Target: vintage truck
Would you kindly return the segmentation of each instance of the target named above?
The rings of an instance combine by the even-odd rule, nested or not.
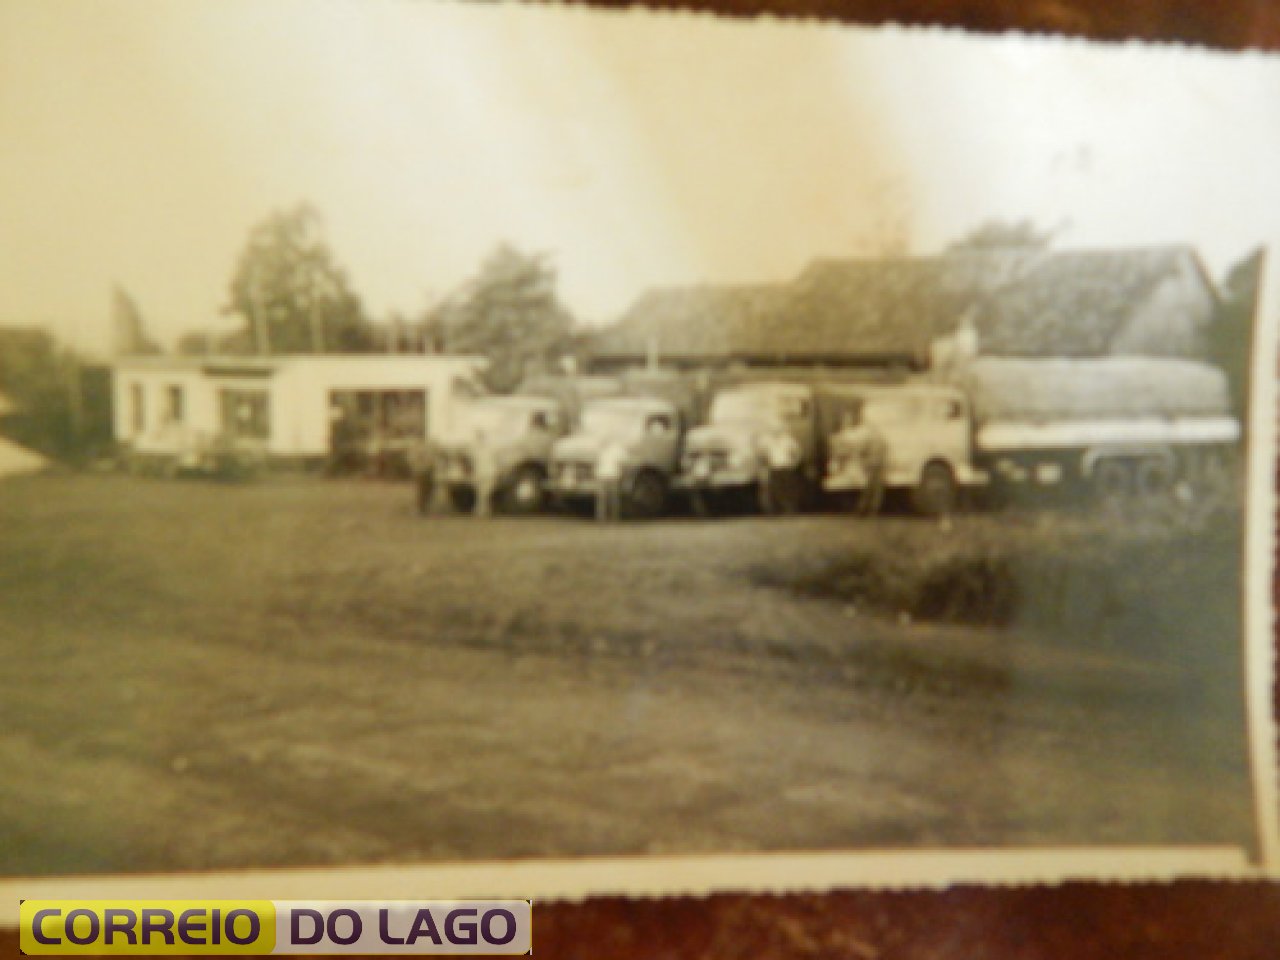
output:
[[[674,486],[677,491],[688,496],[694,512],[702,516],[732,508],[745,509],[757,503],[756,494],[762,470],[762,447],[768,434],[783,429],[797,440],[800,451],[799,470],[805,481],[803,499],[807,500],[820,481],[830,424],[836,422],[828,408],[840,387],[779,377],[724,386],[716,392],[710,404],[706,423],[688,433]],[[798,509],[802,503],[783,504],[786,510]]]
[[[1176,488],[1189,495],[1224,484],[1241,431],[1231,411],[1226,377],[1220,370],[1200,362],[1157,358],[1041,359],[981,358],[934,381],[916,380],[890,386],[859,388],[862,417],[879,431],[887,444],[886,487],[907,489],[917,512],[935,514],[953,510],[964,489],[985,488],[996,504],[1029,487],[1052,487],[1070,492],[1090,492],[1105,502],[1165,495]],[[837,435],[831,440],[824,489],[834,493],[858,492],[866,483],[865,471]]]
[[[886,487],[908,493],[913,509],[926,515],[950,512],[969,491],[981,490],[995,504],[1028,487],[1054,487],[1068,491],[1090,491],[1107,501],[1222,485],[1240,435],[1239,423],[1231,413],[1226,377],[1219,369],[1201,362],[1156,358],[1039,359],[979,358],[953,370],[859,382],[855,377],[821,376],[804,381],[786,376],[722,387],[711,401],[707,424],[689,433],[675,487],[688,495],[697,513],[756,503],[763,440],[771,431],[783,429],[795,436],[801,451],[800,471],[809,497],[856,494],[865,484],[865,474],[838,437],[846,415],[855,410],[879,431],[887,444]]]
[[[955,510],[964,492],[988,485],[988,472],[976,463],[970,401],[963,391],[946,383],[910,382],[894,385],[860,387],[850,392],[849,413],[854,412],[886,441],[882,480],[885,490],[906,491],[913,509],[920,514],[941,515]],[[845,441],[837,421],[835,432],[829,438],[826,470],[822,485],[825,492],[844,495],[860,493],[869,479],[863,462]]]
[[[562,403],[553,397],[518,395],[486,396],[457,402],[455,421],[449,432],[431,449],[415,458],[414,469],[419,489],[418,507],[425,512],[430,509],[430,494],[424,496],[423,485],[431,482],[443,488],[455,510],[471,513],[476,507],[477,488],[476,468],[477,446],[483,443],[494,460],[493,508],[510,513],[533,513],[543,508],[543,486],[553,444],[569,430],[568,418]]]
[[[605,446],[610,443],[622,444],[626,452],[621,482],[623,512],[628,515],[647,518],[660,515],[666,507],[670,483],[678,464],[686,416],[677,403],[663,396],[620,396],[593,400],[584,405],[578,430],[555,443],[548,487],[553,497],[562,504],[594,502],[599,492],[596,464]]]
[[[617,380],[609,377],[544,375],[527,379],[512,395],[482,395],[459,401],[450,430],[436,441],[419,445],[410,458],[420,512],[430,512],[435,487],[442,487],[454,509],[471,513],[476,505],[475,461],[478,443],[484,442],[496,465],[492,507],[503,512],[522,514],[538,512],[545,504],[545,490],[553,444],[570,431],[583,404],[593,397],[610,395],[621,389]]]

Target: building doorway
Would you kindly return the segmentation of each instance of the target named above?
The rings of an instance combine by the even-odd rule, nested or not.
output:
[[[329,393],[330,426],[329,449],[329,473],[339,475],[367,475],[387,477],[408,477],[410,473],[410,456],[412,449],[427,437],[427,391],[423,389],[379,390],[334,390]]]

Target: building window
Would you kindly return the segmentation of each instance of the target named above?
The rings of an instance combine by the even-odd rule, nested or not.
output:
[[[133,435],[142,434],[145,430],[145,394],[143,384],[135,382],[130,385],[130,405]]]
[[[165,419],[167,423],[176,424],[182,423],[184,419],[184,391],[180,385],[169,385],[166,389],[166,400]]]
[[[219,403],[221,432],[228,437],[261,440],[269,439],[270,432],[270,419],[269,396],[265,390],[224,388],[219,391]]]

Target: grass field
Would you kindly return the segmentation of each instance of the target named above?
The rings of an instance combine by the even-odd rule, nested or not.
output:
[[[0,650],[8,680],[0,709],[0,858],[8,874],[621,853],[1091,843],[1252,843],[1242,713],[1235,539],[1229,534],[1126,528],[1106,519],[1036,514],[960,517],[951,530],[908,518],[807,517],[599,526],[575,518],[416,517],[406,486],[282,479],[242,485],[67,476],[0,484]],[[971,598],[1009,591],[994,612]]]

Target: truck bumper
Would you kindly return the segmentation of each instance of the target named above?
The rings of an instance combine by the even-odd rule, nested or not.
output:
[[[834,493],[859,492],[865,488],[867,481],[864,473],[843,473],[838,475],[827,477],[822,482],[823,491]],[[953,468],[957,486],[964,487],[984,486],[989,484],[990,479],[986,471],[969,466]],[[912,488],[919,479],[907,476],[889,474],[884,480],[884,487],[889,488]]]
[[[562,500],[583,500],[596,498],[599,492],[600,486],[599,481],[593,480],[558,480],[548,481],[546,488],[552,496]]]

